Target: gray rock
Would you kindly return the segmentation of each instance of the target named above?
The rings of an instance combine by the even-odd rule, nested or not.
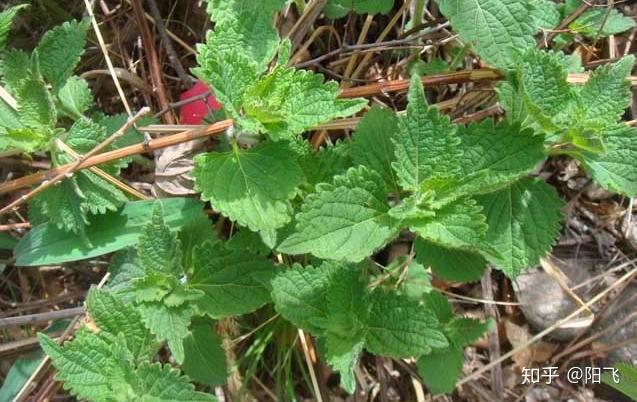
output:
[[[520,309],[532,327],[539,331],[546,329],[576,310],[580,306],[560,285],[555,279],[538,267],[521,274],[513,283],[515,292],[518,300],[521,304]],[[562,272],[567,278],[571,288],[589,279],[598,259],[590,255],[581,255],[576,257],[572,256],[568,257],[555,258],[551,260]],[[587,328],[560,328],[549,334],[553,338],[559,340],[570,340]],[[588,297],[591,289],[584,285],[574,292],[585,301]],[[554,252],[559,255],[559,249]]]

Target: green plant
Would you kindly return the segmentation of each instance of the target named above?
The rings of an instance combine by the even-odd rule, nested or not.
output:
[[[49,152],[53,167],[76,161],[74,153],[82,155],[90,151],[118,130],[127,120],[125,115],[107,116],[95,109],[92,93],[87,82],[73,73],[84,51],[88,21],[70,21],[47,32],[38,45],[30,54],[20,49],[4,49],[12,18],[25,6],[17,6],[4,11],[0,17],[0,76],[10,98],[15,98],[16,105],[10,104],[6,97],[0,100],[0,151],[28,153]],[[50,221],[61,229],[83,235],[90,222],[90,216],[116,210],[128,200],[126,194],[103,177],[88,171],[80,171],[58,185],[50,187],[30,200],[30,218],[33,225]],[[130,129],[107,149],[113,149],[141,141],[141,134],[134,129]],[[123,159],[111,164],[98,166],[101,170],[112,177],[118,175],[121,169],[127,166],[131,159]]]
[[[350,116],[366,108],[366,100],[339,100],[338,85],[313,72],[289,68],[290,45],[272,26],[272,18],[286,1],[210,0],[208,9],[216,25],[199,48],[197,75],[213,87],[227,114],[236,123],[219,151],[196,155],[194,177],[202,198],[237,225],[238,231],[227,243],[216,238],[209,226],[196,221],[176,234],[165,225],[161,206],[157,206],[135,249],[119,253],[110,267],[113,277],[106,291],[93,291],[87,307],[100,333],[83,330],[77,339],[61,347],[44,338],[42,342],[70,390],[80,397],[97,400],[124,400],[147,390],[135,386],[157,378],[159,385],[171,383],[182,393],[173,400],[200,400],[184,379],[164,366],[149,363],[156,341],[166,341],[174,358],[189,376],[210,385],[222,382],[209,379],[226,370],[218,341],[210,332],[211,320],[251,313],[269,302],[284,319],[315,336],[326,361],[341,374],[341,386],[351,393],[355,390],[354,370],[362,351],[395,358],[416,357],[421,375],[433,392],[450,392],[461,370],[464,347],[492,328],[492,323],[454,316],[447,300],[429,287],[426,266],[443,279],[477,281],[489,263],[513,278],[549,252],[561,228],[563,202],[553,187],[531,173],[551,155],[576,158],[602,187],[627,195],[636,196],[637,133],[619,121],[630,95],[627,77],[634,63],[632,56],[596,70],[581,88],[567,83],[568,70],[581,69],[574,59],[561,53],[535,50],[536,35],[548,22],[540,17],[549,2],[513,0],[438,0],[440,9],[463,40],[485,61],[500,69],[505,77],[498,90],[507,118],[457,126],[427,101],[420,77],[412,76],[406,115],[373,106],[360,121],[352,140],[329,145],[314,154],[302,133],[332,119]],[[407,257],[383,267],[370,258],[392,242],[413,240],[413,248]],[[84,389],[75,371],[93,352],[106,362],[95,375],[100,388]],[[128,303],[126,317],[108,318],[94,300],[108,297],[111,304]],[[201,344],[212,348],[212,368],[191,363],[201,359]],[[142,335],[126,340],[129,326]],[[201,380],[204,369],[215,373]],[[269,255],[278,256],[276,266]]]

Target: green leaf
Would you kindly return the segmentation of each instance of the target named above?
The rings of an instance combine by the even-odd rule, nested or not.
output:
[[[2,71],[2,76],[7,88],[13,93],[17,92],[20,81],[28,77],[29,75],[29,71],[28,67],[31,63],[29,55],[24,51],[16,49],[12,49],[3,54],[2,63],[0,63],[0,68]]]
[[[395,160],[392,164],[398,178],[399,184],[406,190],[418,192],[423,182],[432,177],[449,177],[459,174],[459,161],[461,154],[458,146],[460,142],[456,135],[456,127],[452,125],[448,117],[441,115],[437,109],[428,107],[421,80],[417,76],[413,76],[408,96],[407,116],[400,120],[400,130],[393,140],[395,147]]]
[[[451,342],[451,343],[460,348],[468,345],[480,339],[485,333],[494,329],[495,327],[495,322],[490,320],[483,322],[475,319],[460,317],[452,319],[445,327],[445,333]]]
[[[168,365],[161,365],[158,363],[146,363],[139,366],[130,380],[130,384],[134,390],[134,394],[128,396],[126,400],[134,400],[139,399],[143,400],[158,401],[190,402],[199,401],[208,401],[212,402],[217,400],[214,396],[196,391],[193,385],[188,383],[188,378],[184,376],[179,375],[179,372]]]
[[[194,272],[192,277],[189,281],[189,285],[203,292],[205,296],[197,302],[201,312],[209,315],[214,318],[218,318],[246,314],[250,313],[270,301],[270,294],[269,283],[275,273],[275,266],[265,257],[242,251],[228,249],[225,245],[219,242],[208,242],[194,249],[193,260]]]
[[[52,128],[57,120],[57,115],[55,106],[53,100],[42,79],[31,72],[31,74],[19,82],[16,93],[16,97],[19,107],[19,115],[22,123],[31,128],[44,130]]]
[[[192,325],[191,334],[186,337],[184,341],[185,358],[182,367],[184,371],[188,376],[201,383],[212,386],[222,385],[227,382],[228,371],[226,364],[226,356],[219,337],[208,323]]]
[[[332,368],[340,374],[340,384],[343,389],[350,394],[354,394],[356,387],[356,378],[354,372],[355,368],[358,363],[363,347],[363,342],[357,343],[353,347],[348,344],[344,348],[335,347],[333,341],[331,349],[327,353],[327,361]]]
[[[6,146],[6,148],[15,148],[27,153],[33,153],[45,149],[49,141],[49,132],[36,129],[23,127],[15,129],[9,128],[3,136]]]
[[[439,245],[467,250],[473,250],[480,251],[479,245],[482,243],[487,227],[481,206],[477,205],[474,199],[464,198],[447,205],[436,211],[434,216],[425,217],[417,219],[412,219],[408,221],[409,228],[418,235]]]
[[[202,192],[202,199],[210,201],[214,209],[253,231],[270,233],[283,226],[291,220],[291,209],[289,201],[295,195],[297,187],[302,181],[302,171],[288,145],[283,142],[267,142],[247,151],[240,151],[236,146],[231,152],[201,154],[195,157],[195,168],[194,175],[197,189]]]
[[[349,169],[345,175],[335,177],[333,185],[319,185],[315,194],[308,195],[296,218],[297,224],[295,232],[278,246],[278,251],[288,254],[299,254],[310,253],[320,258],[357,262],[367,257],[397,234],[398,222],[388,215],[389,207],[386,200],[384,184],[380,176],[364,167],[364,166]]]
[[[448,346],[448,341],[442,332],[438,321],[434,315],[420,304],[405,296],[388,293],[378,290],[371,294],[370,299],[371,307],[367,324],[366,347],[371,353],[398,358],[417,356],[428,353],[434,348],[442,348]]]
[[[38,56],[40,69],[44,77],[53,87],[55,91],[59,90],[72,75],[83,53],[86,42],[86,36],[89,25],[88,19],[81,22],[73,21],[69,21],[48,31],[43,37],[36,49]]]
[[[84,114],[91,106],[93,102],[93,96],[86,80],[78,77],[71,77],[60,90],[57,95],[61,106],[60,111],[66,115],[76,120],[82,118]]]
[[[605,370],[602,376],[602,382],[614,388],[634,400],[637,400],[637,369],[635,366],[624,363],[617,363],[614,367],[618,370],[619,380],[618,384],[615,381],[611,373]]]
[[[431,291],[432,289],[431,280],[430,276],[425,267],[416,261],[411,261],[407,267],[407,273],[403,281],[403,293],[414,300],[422,300],[423,295]]]
[[[121,333],[126,335],[127,346],[136,361],[142,361],[151,359],[158,350],[159,344],[155,338],[143,324],[139,312],[130,304],[123,301],[106,291],[93,288],[89,293],[86,302],[87,308],[91,318],[101,331],[114,335]]]
[[[395,173],[392,168],[392,163],[394,160],[395,147],[393,141],[398,131],[398,119],[393,111],[375,106],[365,115],[358,125],[352,143],[352,159],[355,165],[362,165],[377,172],[384,180],[387,187],[398,192],[398,186]]]
[[[558,26],[558,25],[562,19],[558,4],[550,0],[532,0],[533,8],[533,15],[537,25],[540,29],[547,30],[551,30]]]
[[[368,102],[363,99],[339,99],[339,85],[334,81],[324,82],[324,76],[305,70],[300,70],[278,66],[275,70],[261,80],[252,85],[244,94],[245,100],[243,105],[247,118],[260,129],[260,133],[267,133],[273,140],[291,139],[318,125],[335,119],[349,116],[361,110]]]
[[[65,343],[64,348],[47,336],[41,333],[37,335],[41,346],[50,358],[58,371],[56,379],[63,382],[65,388],[81,398],[96,401],[106,401],[107,396],[113,395],[113,382],[118,381],[110,376],[117,375],[113,346],[111,342],[103,335],[93,333],[83,328],[76,332],[73,341]]]
[[[22,129],[23,127],[22,123],[19,120],[19,116],[16,110],[7,104],[6,101],[0,99],[0,132],[2,132],[2,128],[9,130],[14,129],[12,130]]]
[[[624,57],[615,63],[598,67],[590,76],[588,80],[579,92],[579,97],[586,112],[585,118],[590,119],[602,119],[610,124],[614,124],[622,116],[624,112],[630,105],[632,97],[631,82],[627,79],[631,72],[635,63],[635,57],[631,55]]]
[[[11,250],[14,248],[18,241],[6,232],[0,232],[0,249],[5,250]]]
[[[11,31],[13,21],[19,12],[24,9],[28,7],[28,4],[21,4],[6,9],[0,13],[0,52],[4,51],[7,44],[7,40],[8,36]]]
[[[137,245],[137,253],[140,265],[147,273],[159,272],[171,275],[177,275],[182,272],[181,265],[182,256],[180,243],[175,233],[171,232],[170,227],[165,223],[162,206],[161,202],[156,202],[153,207],[153,212],[150,221],[144,226]]]
[[[303,268],[297,265],[286,271],[279,273],[272,281],[272,298],[275,308],[284,318],[300,328],[316,333],[321,332],[323,328],[320,321],[329,314],[325,302],[330,281],[330,274],[335,268],[327,262],[317,268],[309,267]]]
[[[306,148],[301,151],[301,156],[299,160],[305,175],[308,192],[313,192],[316,185],[320,183],[328,183],[332,181],[334,177],[341,174],[353,166],[351,154],[354,152],[350,142],[339,141],[332,145],[327,145],[320,148],[316,153],[311,150],[308,142],[304,140],[299,140]]]
[[[44,358],[42,352],[33,354],[18,358],[12,365],[5,377],[0,389],[0,400],[5,401],[15,401],[15,398],[34,372],[40,365]]]
[[[495,125],[491,118],[478,123],[459,127],[458,134],[462,141],[460,145],[463,155],[461,167],[462,172],[458,192],[466,195],[491,192],[524,176],[531,172],[539,162],[545,159],[543,137],[534,135],[532,130],[524,130],[517,124],[510,124],[505,122]]]
[[[463,361],[464,356],[462,349],[452,347],[436,350],[428,354],[420,357],[417,362],[418,373],[423,377],[425,383],[432,394],[439,394],[450,393],[454,390],[456,382],[462,373]]]
[[[86,232],[86,241],[75,234],[58,229],[55,225],[50,223],[39,225],[27,233],[20,241],[14,251],[17,266],[56,265],[66,262],[92,258],[128,247],[136,244],[144,226],[151,219],[154,201],[137,201],[128,203],[120,210],[102,215],[94,215],[89,217],[89,225]],[[167,225],[174,230],[195,219],[203,220],[208,219],[202,210],[202,204],[196,200],[183,198],[163,199],[164,219]]]
[[[525,178],[497,192],[477,197],[479,203],[483,206],[489,228],[486,234],[486,243],[499,251],[499,255],[493,256],[491,261],[509,277],[514,278],[523,270],[538,263],[541,257],[545,256],[550,250],[561,228],[563,202],[558,196],[555,189],[541,180]]]
[[[30,209],[37,209],[40,216],[47,218],[49,222],[55,225],[58,229],[76,234],[83,234],[85,227],[89,224],[85,201],[87,200],[84,194],[78,187],[75,178],[71,178],[60,183],[56,186],[51,186],[33,198],[30,204]]]
[[[206,46],[220,54],[222,61],[227,55],[239,52],[247,57],[256,66],[259,72],[264,71],[268,64],[272,60],[279,44],[278,34],[273,25],[274,14],[282,8],[287,1],[281,0],[269,0],[265,2],[254,2],[250,0],[211,0],[208,5],[208,11],[215,24],[215,30],[208,33]]]
[[[482,276],[487,265],[487,261],[480,255],[474,252],[444,247],[418,237],[414,242],[414,249],[416,253],[416,260],[425,266],[429,266],[435,275],[447,281],[472,282],[479,280]]]
[[[389,12],[394,5],[394,0],[328,0],[328,1],[323,11],[328,18],[340,18],[346,15],[348,12],[353,11],[359,14],[376,14],[380,13],[385,14]]]
[[[533,3],[525,0],[437,0],[442,14],[447,17],[453,28],[466,43],[473,44],[478,54],[486,61],[496,66],[501,67],[508,65],[511,61],[511,50],[516,49],[525,49],[535,46],[534,36],[537,31],[537,23],[534,17]]]
[[[596,40],[610,36],[620,34],[636,26],[635,20],[623,14],[614,8],[609,7],[594,7],[587,10],[573,22],[569,25],[569,29],[574,32]]]
[[[568,71],[562,61],[560,53],[546,52],[535,49],[531,49],[517,56],[515,63],[517,84],[520,91],[517,95],[522,97],[524,105],[528,113],[538,125],[546,129],[554,129],[553,119],[559,113],[566,110],[568,105],[574,98],[573,90],[567,81]]]
[[[603,139],[606,151],[602,153],[587,152],[583,151],[575,155],[583,164],[586,170],[596,182],[606,189],[633,197],[637,195],[637,167],[634,162],[637,151],[637,131],[633,128],[622,125],[617,125],[605,131]]]
[[[453,312],[451,306],[448,299],[440,293],[436,292],[430,292],[424,295],[424,301],[425,309],[433,313],[440,323],[444,324],[448,324],[453,318]]]
[[[178,307],[170,307],[164,304],[158,303],[142,303],[137,306],[144,322],[151,332],[161,339],[166,340],[175,359],[179,363],[183,363],[185,354],[183,341],[190,333],[189,327],[193,316],[197,314],[196,306],[184,304]]]
[[[229,53],[222,58],[215,49],[208,46],[199,45],[197,49],[198,53],[197,59],[199,66],[193,70],[194,74],[207,83],[214,89],[216,97],[232,117],[238,118],[245,92],[250,85],[258,80],[258,72],[248,56],[238,52]]]

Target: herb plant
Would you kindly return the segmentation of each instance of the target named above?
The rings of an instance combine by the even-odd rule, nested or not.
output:
[[[412,76],[404,115],[378,106],[368,108],[366,99],[340,99],[338,84],[316,73],[289,66],[291,42],[279,36],[271,21],[286,1],[209,0],[208,9],[215,26],[199,49],[196,75],[212,87],[234,125],[219,150],[197,155],[193,174],[202,199],[235,224],[235,236],[221,241],[204,221],[192,222],[177,233],[164,222],[162,204],[158,202],[135,247],[118,253],[111,263],[111,280],[104,290],[92,289],[87,302],[90,324],[62,346],[41,334],[41,344],[59,370],[58,378],[77,397],[98,401],[141,399],[182,401],[213,400],[214,396],[197,392],[176,369],[153,361],[163,341],[187,376],[210,387],[225,382],[226,368],[220,340],[211,330],[215,320],[247,314],[271,303],[282,318],[316,337],[323,357],[340,375],[342,388],[351,393],[356,389],[354,370],[363,351],[392,358],[416,358],[419,372],[433,393],[450,392],[462,370],[463,348],[493,328],[493,324],[454,315],[447,299],[429,286],[426,268],[445,280],[478,281],[489,264],[513,279],[548,253],[560,232],[564,203],[554,188],[533,173],[549,156],[575,158],[601,187],[628,196],[637,196],[637,133],[619,120],[630,99],[628,76],[635,62],[631,56],[595,70],[581,87],[568,84],[567,73],[583,71],[577,60],[560,52],[537,50],[538,32],[556,26],[564,10],[546,0],[437,0],[441,11],[471,51],[504,75],[497,92],[507,118],[457,125],[428,102],[420,77]],[[55,148],[55,138],[62,138],[80,154],[111,132],[112,119],[86,116],[92,101],[85,81],[71,75],[84,43],[85,23],[71,23],[51,31],[31,56],[19,51],[4,52],[2,77],[22,107],[15,113],[2,103],[4,132],[5,147],[51,152],[55,163],[69,162],[69,157]],[[54,190],[34,201],[33,210],[71,231],[85,231],[86,215],[116,208],[126,200],[119,191],[84,172],[63,184],[70,191]],[[359,113],[363,115],[351,140],[330,144],[313,153],[304,133],[322,124]],[[612,14],[610,27],[601,30],[594,10],[574,22],[582,35],[606,35],[628,25],[621,15]],[[390,2],[340,1],[328,1],[328,12],[335,18],[347,12],[387,12]],[[383,267],[371,258],[393,242],[413,242],[411,253]],[[32,66],[20,76],[12,66],[18,62]],[[59,48],[55,45],[60,37],[76,45]],[[72,125],[68,130],[58,127],[59,115]],[[114,175],[126,162],[107,166]],[[68,61],[63,67],[52,60],[58,58]]]
[[[0,99],[0,151],[29,153],[44,152],[49,154],[54,167],[75,161],[77,157],[90,151],[115,132],[126,122],[126,115],[106,116],[95,108],[90,87],[84,79],[73,75],[83,53],[86,42],[88,21],[71,21],[54,28],[45,34],[36,48],[30,53],[17,49],[6,49],[6,39],[12,19],[25,6],[16,6],[5,11],[0,18],[0,76],[10,98],[15,98],[16,105],[11,105],[6,98]],[[32,199],[30,207],[30,218],[32,223],[52,222],[61,229],[84,235],[90,216],[116,210],[129,200],[126,194],[104,177],[88,171],[81,171],[58,185],[50,187]],[[139,142],[142,136],[134,129],[130,129],[110,146],[108,150]],[[131,159],[124,159],[98,167],[110,177],[117,177],[121,169],[127,166]]]

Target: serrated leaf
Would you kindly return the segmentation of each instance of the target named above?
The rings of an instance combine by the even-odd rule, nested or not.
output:
[[[3,80],[9,90],[14,94],[18,90],[20,81],[28,77],[29,73],[29,69],[27,68],[31,63],[29,55],[24,51],[17,49],[12,49],[3,54],[2,63],[0,64],[0,68],[2,71]]]
[[[86,80],[78,77],[70,77],[57,94],[61,107],[60,111],[66,115],[74,119],[79,119],[83,117],[85,112],[91,107],[93,100],[93,96]]]
[[[92,333],[88,330],[83,328],[76,332],[73,342],[66,342],[63,347],[47,336],[41,333],[37,335],[41,346],[50,358],[58,371],[56,379],[65,383],[64,387],[79,397],[94,401],[105,401],[113,392],[110,376],[111,372],[115,370],[112,344],[106,341],[102,335]]]
[[[153,334],[157,335],[161,340],[166,340],[175,359],[178,363],[183,363],[185,354],[183,341],[190,333],[189,327],[193,316],[197,313],[195,306],[185,304],[178,307],[169,307],[164,304],[158,303],[143,303],[138,305],[143,321]]]
[[[388,215],[389,208],[387,204],[384,184],[380,176],[364,167],[364,166],[349,169],[345,175],[336,177],[333,185],[321,185],[317,187],[317,192],[307,196],[301,210],[296,217],[297,224],[295,232],[276,248],[281,252],[289,254],[299,254],[310,253],[320,258],[357,262],[370,255],[397,234],[398,222]]]
[[[46,148],[49,140],[49,132],[26,127],[16,129],[12,128],[7,129],[5,133],[2,134],[2,139],[6,145],[7,148],[14,148],[27,153],[32,153]]]
[[[418,373],[422,376],[425,383],[432,394],[440,394],[449,393],[454,390],[456,382],[462,373],[463,361],[464,356],[462,349],[452,347],[436,350],[428,354],[420,357],[417,362]]]
[[[533,8],[533,14],[537,27],[544,30],[550,30],[557,27],[562,18],[560,12],[558,4],[550,0],[532,0]]]
[[[19,115],[22,123],[27,126],[36,129],[44,130],[52,128],[56,122],[57,118],[56,109],[53,100],[42,79],[31,72],[29,76],[21,80],[16,91],[16,97],[19,107]]]
[[[388,293],[378,290],[369,295],[371,306],[367,322],[366,349],[371,353],[398,358],[416,356],[428,353],[434,348],[443,348],[448,346],[448,342],[441,330],[439,322],[431,312],[424,309],[422,305],[405,296]]]
[[[300,328],[316,333],[321,332],[324,328],[317,324],[329,314],[325,302],[330,281],[330,274],[334,267],[326,263],[317,268],[309,267],[303,268],[297,265],[286,271],[279,273],[272,281],[272,298],[275,308],[284,318]]]
[[[363,347],[363,342],[360,342],[352,346],[348,343],[342,347],[335,347],[333,341],[331,349],[329,343],[326,359],[328,363],[333,369],[339,373],[340,377],[340,384],[343,389],[350,394],[354,394],[356,387],[356,378],[354,372],[355,367],[358,363]]]
[[[55,186],[50,187],[33,198],[30,204],[30,209],[37,209],[39,214],[47,218],[50,223],[54,225],[59,229],[77,234],[83,233],[85,226],[89,224],[86,211],[86,207],[83,205],[86,198],[77,186],[75,179],[71,178],[62,182]]]
[[[212,326],[205,323],[193,325],[191,329],[191,334],[186,337],[184,341],[185,358],[182,367],[184,371],[188,376],[201,383],[212,386],[222,385],[227,381],[228,373],[226,362],[226,356],[219,337],[215,332]]]
[[[157,202],[153,207],[153,212],[150,220],[144,228],[139,238],[139,242],[137,246],[137,253],[140,265],[147,273],[159,272],[171,275],[178,275],[181,271],[181,246],[176,234],[170,231],[163,218],[163,211],[161,203]]]
[[[451,343],[460,348],[468,345],[478,340],[487,332],[493,330],[495,323],[489,320],[484,322],[475,319],[462,317],[457,317],[445,325],[445,332]]]
[[[438,110],[428,107],[421,80],[416,76],[412,76],[408,97],[407,115],[400,120],[400,129],[394,138],[395,154],[395,161],[391,164],[403,189],[418,192],[423,182],[433,176],[440,177],[450,177],[459,174],[459,161],[461,154],[458,146],[460,142],[456,135],[456,127],[452,125],[448,117],[441,115]]]
[[[496,125],[490,118],[482,122],[459,127],[458,135],[462,141],[460,145],[463,154],[461,168],[462,172],[459,184],[460,190],[464,195],[491,192],[530,173],[540,161],[545,159],[543,137],[535,135],[529,130],[522,129],[519,124],[511,124],[504,122]]]
[[[131,352],[133,357],[138,361],[151,359],[158,350],[158,344],[155,338],[143,324],[140,316],[137,310],[131,305],[110,294],[109,292],[92,288],[87,298],[86,303],[90,317],[100,330],[110,334],[116,335],[122,333],[126,335],[127,342],[127,346]]]
[[[256,65],[259,72],[263,71],[272,59],[279,43],[278,34],[272,23],[275,13],[282,8],[286,1],[282,0],[270,0],[263,2],[255,2],[248,0],[211,0],[208,5],[207,10],[215,24],[215,31],[209,32],[207,40],[207,46],[222,54],[222,60],[229,54],[240,52],[249,58]]]
[[[630,74],[635,63],[635,57],[631,55],[624,57],[615,63],[610,65],[605,65],[597,68],[590,76],[588,80],[579,92],[579,97],[582,103],[581,107],[586,110],[585,118],[590,119],[601,119],[613,124],[622,116],[625,110],[630,105],[632,95],[630,82],[627,78]]]
[[[433,313],[440,323],[445,324],[449,323],[453,318],[453,313],[450,302],[446,297],[439,293],[434,291],[435,292],[429,292],[423,296],[425,309]]]
[[[605,131],[603,139],[605,148],[605,152],[601,153],[589,152],[583,151],[575,155],[582,163],[587,171],[596,182],[606,189],[630,196],[637,196],[637,168],[634,162],[637,154],[637,131],[633,128],[622,125],[618,125]]]
[[[436,210],[434,216],[412,219],[407,222],[411,230],[420,236],[437,244],[453,248],[480,251],[480,245],[484,238],[484,235],[487,230],[486,220],[481,207],[472,199],[464,198]]]
[[[162,365],[158,363],[143,363],[138,369],[133,372],[134,376],[130,380],[130,384],[134,391],[134,395],[129,395],[127,400],[133,400],[137,399],[155,401],[193,402],[198,401],[206,401],[213,402],[218,400],[214,396],[196,391],[193,385],[189,383],[187,377],[179,375],[179,372],[168,365]]]
[[[28,7],[28,4],[21,4],[6,9],[0,13],[0,53],[4,50],[6,46],[8,36],[11,31],[11,27],[14,19],[20,11]]]
[[[194,74],[214,88],[216,97],[232,117],[237,118],[243,101],[245,92],[250,85],[258,80],[258,71],[247,56],[238,52],[234,53],[230,53],[221,58],[214,48],[199,45],[198,48],[198,54],[197,58],[199,67],[193,69]]]
[[[442,14],[447,17],[453,28],[465,42],[474,45],[477,52],[484,60],[499,67],[504,67],[511,62],[511,49],[525,49],[535,46],[534,36],[537,31],[537,23],[534,17],[534,9],[531,2],[524,0],[437,0]]]
[[[359,14],[376,14],[380,13],[384,14],[389,12],[392,8],[394,4],[394,0],[329,0],[325,6],[323,11],[328,18],[340,18],[346,15],[348,12],[353,11]]]
[[[352,158],[353,149],[351,142],[339,141],[332,145],[328,145],[320,148],[317,152],[313,152],[306,140],[300,140],[307,148],[301,152],[299,162],[304,172],[309,193],[313,192],[316,185],[320,183],[328,183],[332,181],[334,177],[349,169],[353,165]]]
[[[79,61],[81,56],[84,52],[87,30],[89,26],[88,20],[80,22],[74,21],[69,21],[48,31],[41,40],[36,49],[38,56],[40,70],[47,81],[52,84],[55,91],[59,90],[71,76]]]
[[[324,82],[324,76],[305,70],[300,70],[280,66],[247,89],[243,106],[248,119],[261,128],[260,132],[267,133],[273,140],[290,139],[318,125],[335,119],[349,116],[359,111],[368,103],[364,99],[339,99],[339,85],[334,81]]]
[[[562,61],[559,53],[548,52],[532,49],[518,55],[515,60],[516,78],[520,91],[517,95],[523,97],[523,103],[529,115],[533,117],[535,123],[546,129],[554,129],[553,118],[559,113],[566,110],[568,105],[574,98],[573,90],[567,81],[568,72]]]
[[[486,235],[486,243],[499,251],[499,255],[493,256],[491,261],[508,276],[512,278],[516,277],[521,271],[538,263],[540,258],[546,255],[550,250],[561,228],[563,202],[558,196],[554,188],[537,179],[525,178],[497,192],[476,197],[478,201],[483,207],[483,211],[487,218],[488,228]]]
[[[611,35],[618,35],[633,28],[637,25],[633,19],[623,14],[614,8],[609,6],[601,8],[594,7],[587,10],[573,22],[569,25],[569,29],[572,31],[593,39],[598,39],[607,37]]]
[[[201,312],[209,315],[214,318],[218,318],[245,314],[250,313],[270,301],[270,294],[269,283],[275,273],[275,266],[264,257],[243,251],[229,249],[219,242],[208,242],[203,245],[195,248],[193,254],[193,275],[189,282],[190,286],[203,292],[204,296],[197,302]]]
[[[19,116],[16,110],[7,104],[4,100],[0,99],[0,132],[2,132],[4,127],[5,130],[18,130],[24,128],[22,124],[19,120]]]
[[[425,266],[429,266],[435,275],[447,281],[472,282],[479,280],[482,276],[487,266],[487,261],[480,255],[474,252],[444,247],[433,242],[427,241],[421,238],[417,238],[414,242],[414,249],[416,253],[416,260]]]
[[[398,131],[398,119],[393,111],[375,106],[365,115],[358,125],[352,143],[352,160],[357,165],[363,165],[377,172],[384,180],[388,188],[398,192],[398,186],[396,176],[392,168],[392,163],[394,160],[394,139]]]
[[[423,295],[431,291],[432,289],[431,278],[425,267],[416,261],[412,261],[407,267],[407,273],[403,281],[403,293],[414,300],[422,300]]]
[[[283,142],[267,142],[244,152],[235,147],[231,152],[201,154],[196,157],[194,175],[197,189],[202,192],[202,199],[210,201],[214,209],[253,231],[268,232],[274,231],[290,221],[291,208],[288,201],[295,195],[297,187],[302,182],[302,171],[288,145]]]

